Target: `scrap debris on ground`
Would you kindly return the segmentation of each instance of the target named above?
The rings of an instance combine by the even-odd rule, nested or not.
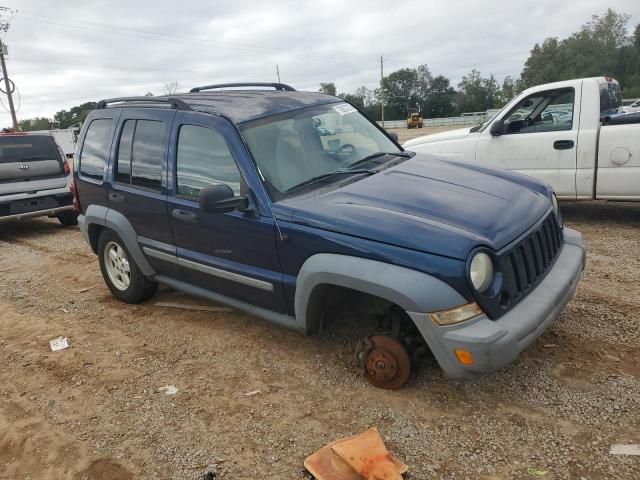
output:
[[[373,427],[358,435],[340,439],[330,443],[307,458],[304,463],[305,468],[318,480],[402,480],[402,474],[406,473],[408,468],[403,462],[390,455],[377,429]]]

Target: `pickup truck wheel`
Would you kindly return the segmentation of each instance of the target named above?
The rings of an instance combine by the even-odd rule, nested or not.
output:
[[[66,227],[67,226],[74,226],[78,224],[77,217],[77,213],[72,211],[68,211],[70,212],[64,212],[57,215],[57,217],[61,224]]]
[[[377,335],[369,338],[370,344],[362,360],[364,365],[365,375],[368,380],[376,387],[393,390],[397,389],[404,385],[409,378],[411,371],[411,363],[409,355],[407,351],[399,341],[387,335]]]
[[[114,296],[124,302],[134,304],[148,299],[156,292],[158,284],[147,279],[135,263],[118,235],[110,230],[104,230],[100,236],[98,244],[98,254],[101,271],[105,282]]]

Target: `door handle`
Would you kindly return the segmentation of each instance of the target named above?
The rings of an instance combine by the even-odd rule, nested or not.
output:
[[[189,223],[198,223],[198,215],[192,212],[184,210],[178,209],[174,209],[172,212],[172,216],[177,220]]]
[[[556,140],[553,145],[554,149],[558,150],[562,150],[571,149],[574,147],[574,141],[572,140]]]
[[[113,192],[110,192],[108,196],[109,200],[111,201],[120,203],[125,201],[125,196],[121,194]]]

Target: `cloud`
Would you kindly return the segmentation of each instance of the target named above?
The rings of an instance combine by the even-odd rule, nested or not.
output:
[[[233,81],[276,81],[275,65],[279,65],[282,80],[300,89],[317,90],[319,82],[335,82],[339,91],[350,92],[362,84],[374,89],[379,81],[379,56],[384,54],[386,72],[427,63],[433,73],[447,75],[455,83],[474,67],[486,74],[492,73],[500,80],[507,75],[518,75],[533,45],[551,36],[564,37],[575,31],[594,14],[601,14],[609,7],[632,15],[631,24],[640,23],[640,4],[635,0],[563,2],[539,0],[477,2],[470,0],[452,2],[409,0],[398,2],[376,0],[334,1],[291,0],[268,2],[254,0],[205,2],[186,0],[175,2],[140,0],[135,2],[91,0],[53,3],[43,0],[29,0],[8,5],[19,10],[5,39],[10,49],[8,65],[10,75],[19,88],[21,105],[18,117],[51,116],[60,109],[68,109],[82,102],[123,95],[140,95],[150,91],[160,95],[164,82],[178,81],[184,88],[207,83]],[[0,125],[10,124],[9,114],[1,111]]]

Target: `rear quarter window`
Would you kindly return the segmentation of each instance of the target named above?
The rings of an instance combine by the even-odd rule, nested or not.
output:
[[[113,123],[113,119],[97,119],[92,121],[87,130],[81,152],[79,162],[79,171],[81,175],[98,180],[103,180],[104,176],[104,168],[109,154],[111,142],[111,132]]]

